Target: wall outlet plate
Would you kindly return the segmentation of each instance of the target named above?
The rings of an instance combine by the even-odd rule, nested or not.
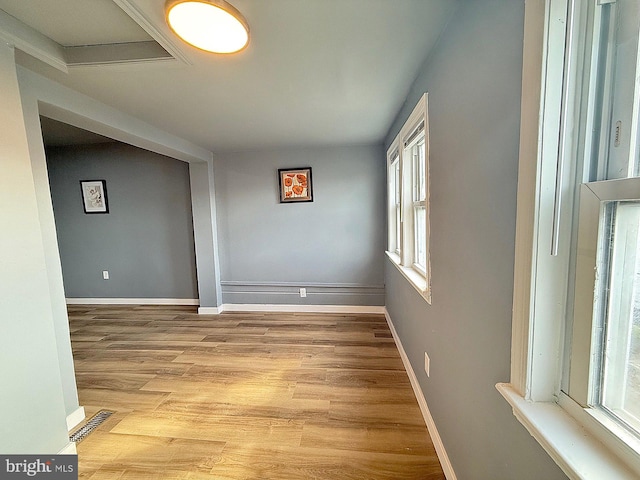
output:
[[[109,271],[105,270],[103,272],[102,270],[102,275],[104,280],[108,280],[109,278]]]
[[[300,288],[299,291],[300,297],[304,298],[308,295],[307,294],[306,288]]]

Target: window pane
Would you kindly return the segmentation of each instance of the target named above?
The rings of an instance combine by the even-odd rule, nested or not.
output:
[[[609,202],[612,209],[603,229],[604,235],[609,236],[608,254],[603,260],[609,264],[604,266],[606,286],[599,286],[600,295],[607,295],[605,311],[605,337],[602,350],[602,364],[601,405],[629,426],[640,432],[640,244],[640,202]]]
[[[399,206],[400,202],[400,168],[399,159],[397,156],[394,162],[395,167],[394,170],[395,196],[395,204]]]
[[[412,149],[414,180],[414,192],[413,201],[423,201],[426,197],[426,186],[425,163],[425,142],[423,137]]]
[[[401,185],[399,155],[395,155],[392,160],[388,171],[389,177],[389,182],[388,189],[389,198],[388,239],[389,243],[388,247],[390,252],[400,253],[400,231],[401,227],[400,218],[400,205],[401,201],[400,197]]]
[[[597,78],[597,102],[595,110],[595,122],[600,125],[593,131],[598,132],[594,151],[596,155],[593,159],[595,171],[590,178],[601,180],[633,177],[640,175],[640,166],[638,162],[640,131],[638,114],[640,110],[640,85],[637,80],[640,69],[640,58],[638,54],[638,42],[640,22],[640,2],[636,0],[618,0],[614,2],[601,2],[600,36],[599,55],[597,59],[599,72]]]
[[[424,270],[426,270],[426,209],[424,206],[414,207],[415,217],[415,263]]]
[[[395,238],[395,252],[398,253],[400,252],[401,238],[400,240],[401,231],[400,224],[401,226],[400,215],[400,209],[398,205],[395,212],[396,213],[395,217],[396,219]]]

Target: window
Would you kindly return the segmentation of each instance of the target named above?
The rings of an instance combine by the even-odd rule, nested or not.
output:
[[[603,333],[603,338],[596,337],[597,381],[592,384],[592,400],[588,403],[612,416],[621,424],[636,432],[640,431],[640,283],[640,249],[638,232],[640,223],[640,202],[610,201],[603,204],[604,209],[602,232],[598,237],[601,244],[598,250],[603,252],[602,258],[596,263],[598,269],[605,270],[598,276],[595,289],[604,301],[596,323],[599,332]]]
[[[596,0],[585,2],[566,0],[552,0],[525,7],[525,37],[535,31],[544,46],[537,57],[534,42],[526,45],[523,96],[540,94],[540,104],[531,109],[523,102],[516,250],[511,383],[498,386],[519,419],[571,478],[637,478],[640,473],[640,224],[640,86],[639,77],[640,3],[635,0]],[[544,4],[544,32],[536,24],[541,13]],[[526,62],[541,59],[538,73]],[[541,81],[535,88],[530,80],[537,73]]]
[[[389,149],[387,157],[388,171],[388,256],[413,286],[430,302],[429,233],[429,191],[427,105],[427,95],[424,94]]]
[[[570,338],[571,358],[566,393],[614,435],[624,432],[640,437],[640,200],[640,178],[630,178],[586,183],[581,185],[575,274],[576,280],[572,334]],[[640,445],[640,440],[631,443]]]
[[[401,254],[400,245],[401,247],[401,202],[400,165],[400,156],[397,148],[390,158],[390,162],[388,174],[389,184],[388,188],[389,196],[389,231],[388,250],[399,257]]]
[[[425,161],[425,143],[424,136],[421,136],[419,141],[410,147],[412,162],[413,192],[412,204],[414,227],[414,260],[413,267],[423,274],[426,274],[426,184]]]
[[[586,16],[582,27],[578,23],[569,38],[584,31],[590,48],[580,55],[585,63],[593,65],[589,72],[577,78],[577,86],[582,89],[585,106],[578,115],[576,123],[581,137],[588,142],[573,162],[584,167],[578,170],[572,188],[580,191],[574,206],[573,239],[571,244],[577,253],[574,260],[569,262],[569,281],[573,288],[573,308],[569,305],[566,318],[567,330],[563,391],[612,434],[636,450],[640,460],[640,370],[640,346],[635,338],[640,330],[640,303],[636,306],[635,298],[640,298],[636,276],[637,267],[640,179],[632,177],[638,176],[638,130],[640,90],[637,78],[640,6],[636,0],[620,0],[610,3],[593,4],[590,8],[576,9],[570,14]],[[632,441],[626,440],[628,433],[635,437]]]

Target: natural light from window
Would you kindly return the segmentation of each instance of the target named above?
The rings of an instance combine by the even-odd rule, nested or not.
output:
[[[640,253],[640,238],[638,234],[640,225],[640,202],[608,202],[602,207],[605,212],[605,220],[602,225],[601,246],[599,250],[604,252],[600,268],[603,272],[596,287],[600,297],[605,298],[604,319],[604,340],[598,356],[602,359],[602,382],[595,385],[599,400],[598,405],[617,418],[624,424],[640,433]]]

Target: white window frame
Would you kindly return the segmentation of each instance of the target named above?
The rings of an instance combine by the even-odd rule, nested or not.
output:
[[[562,158],[571,154],[574,114],[578,109],[573,95],[563,96],[567,89],[575,88],[575,78],[564,76],[565,54],[568,62],[579,62],[575,47],[582,39],[566,42],[566,29],[579,19],[566,14],[575,0],[533,0],[525,2],[524,53],[517,209],[512,331],[511,382],[495,385],[510,404],[516,417],[571,479],[635,479],[640,475],[640,457],[630,446],[609,431],[580,405],[561,391],[565,331],[562,321],[567,303],[571,215],[574,199],[565,197],[561,203],[556,193],[571,186],[568,179],[575,177],[575,171]],[[616,0],[589,0],[591,2],[610,3]],[[577,65],[572,70],[580,71],[585,65]]]
[[[576,278],[576,291],[574,297],[574,322],[572,328],[572,352],[569,360],[570,364],[569,400],[577,407],[574,414],[578,420],[590,422],[586,415],[590,416],[608,432],[602,432],[605,437],[613,436],[608,443],[621,451],[631,464],[637,464],[637,458],[640,453],[640,439],[617,423],[597,405],[599,399],[595,398],[593,382],[600,379],[594,378],[594,364],[600,362],[600,357],[594,358],[594,351],[601,352],[594,344],[593,332],[594,328],[593,321],[603,321],[594,314],[594,304],[599,303],[595,295],[594,287],[597,278],[600,231],[602,216],[601,202],[620,201],[640,201],[640,177],[628,178],[587,183],[581,185],[580,190],[579,232],[578,236]],[[625,439],[621,443],[618,439]]]
[[[402,189],[400,170],[400,154],[398,149],[397,142],[394,142],[390,148],[387,156],[388,168],[387,172],[388,184],[388,251],[399,259],[401,255],[402,236],[401,221],[401,187]]]
[[[420,189],[418,174],[422,171],[425,176],[425,190],[424,194],[426,195],[426,173],[424,169],[426,166],[425,158],[420,158],[420,155],[415,153],[415,150],[419,150],[422,145],[424,150],[423,157],[426,157],[426,137],[423,132],[409,145],[405,149],[411,157],[412,181],[412,187],[411,210],[413,225],[412,232],[413,236],[412,243],[412,251],[411,265],[413,269],[423,276],[426,276],[426,262],[424,266],[418,262],[418,250],[421,246],[425,248],[427,242],[423,242],[423,244],[419,245],[419,233],[416,227],[417,223],[417,215],[419,210],[425,210],[425,220],[426,218],[426,210],[427,206],[426,197],[423,198]],[[426,236],[427,231],[423,232]]]
[[[427,302],[431,304],[431,276],[429,243],[430,239],[430,209],[429,200],[430,190],[429,175],[428,106],[428,97],[426,92],[421,98],[387,151],[388,177],[388,245],[387,256],[409,282],[422,296]],[[425,251],[426,255],[425,268],[416,263],[416,238],[414,212],[416,205],[414,201],[415,179],[414,159],[411,153],[413,147],[424,140],[424,155],[422,167],[425,175],[425,185],[426,195],[424,201],[418,201],[417,206],[425,208]],[[395,244],[396,233],[394,229],[398,227],[395,218],[395,207],[393,203],[393,178],[392,165],[396,157],[399,157],[400,173],[400,245]]]

